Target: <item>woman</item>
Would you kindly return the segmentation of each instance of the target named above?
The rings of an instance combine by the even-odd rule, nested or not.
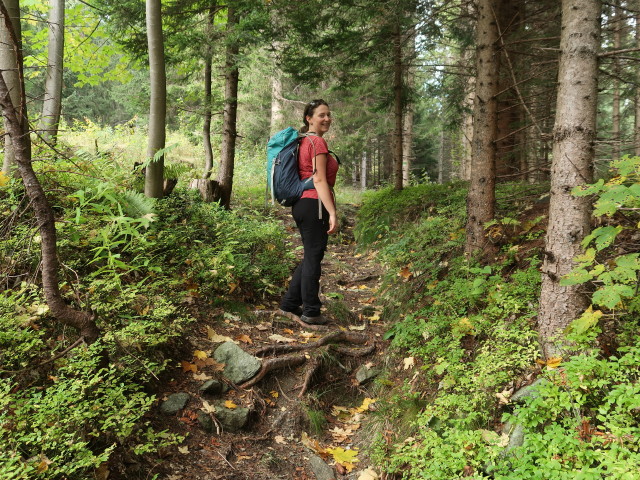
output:
[[[331,113],[328,105],[322,98],[308,103],[303,114],[304,126],[299,130],[303,137],[299,149],[299,173],[302,180],[313,176],[314,189],[305,190],[301,198],[292,207],[292,215],[300,231],[304,249],[304,256],[294,273],[288,291],[281,300],[280,307],[284,314],[298,316],[303,323],[320,326],[328,321],[320,314],[321,304],[319,297],[319,282],[321,274],[321,264],[328,242],[328,235],[336,232],[338,228],[336,209],[332,188],[335,184],[339,163],[329,152],[327,144],[323,137],[331,126]]]

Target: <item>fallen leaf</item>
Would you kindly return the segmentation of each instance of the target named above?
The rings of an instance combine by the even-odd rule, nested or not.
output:
[[[357,458],[358,450],[354,450],[348,449],[346,450],[341,447],[337,447],[335,448],[327,448],[326,452],[330,454],[336,462],[342,465],[347,471],[347,472],[351,472],[355,466],[353,464],[359,462],[359,459]]]
[[[208,354],[206,352],[199,350],[195,350],[193,354],[195,358],[197,358],[201,360],[208,358]]]
[[[274,398],[278,398],[279,397],[279,393],[276,391],[270,391],[270,395]]]
[[[193,377],[194,380],[203,381],[212,380],[210,379],[214,378],[204,373],[199,373],[201,374],[194,374]]]
[[[409,268],[409,266],[406,266],[402,268],[398,274],[398,276],[400,276],[406,280],[410,279],[412,276],[412,274]]]
[[[374,470],[370,468],[369,468],[359,473],[360,474],[357,480],[377,480],[380,478]]]
[[[365,326],[364,324],[360,326],[348,326],[349,330],[356,331],[361,331],[365,330]]]
[[[510,402],[511,391],[509,390],[504,390],[501,392],[499,392],[494,395],[499,399],[499,403],[502,405],[508,405]]]
[[[317,440],[310,438],[306,432],[302,432],[301,437],[301,443],[308,448],[321,456],[326,457],[327,453],[326,451]]]
[[[363,400],[363,401],[362,405],[355,410],[358,412],[363,412],[369,410],[370,405],[376,402],[376,399],[368,398],[368,397]]]
[[[216,411],[215,407],[207,402],[208,401],[203,401],[203,403],[202,410],[206,412],[207,413],[215,413]]]
[[[245,334],[244,334],[237,336],[236,339],[237,340],[247,344],[253,344],[253,342],[251,338],[247,335]]]
[[[261,324],[256,325],[255,328],[260,331],[265,331],[269,329],[270,327],[267,325],[261,323]]]
[[[185,372],[191,371],[195,373],[197,372],[197,367],[196,365],[186,361],[181,361],[181,365],[184,373]]]
[[[189,452],[188,446],[186,446],[180,447],[179,445],[178,449],[180,453],[184,454],[188,454]]]
[[[237,406],[234,402],[230,400],[226,400],[224,404],[226,408],[233,409],[237,408]]]
[[[229,341],[230,341],[237,344],[238,342],[234,340],[227,336],[223,336],[216,333],[215,330],[210,327],[207,327],[207,335],[209,340],[214,343],[223,343]]]
[[[290,329],[286,328],[284,328],[283,331],[283,333],[290,335],[294,334],[294,331]]]
[[[554,357],[547,360],[546,365],[548,369],[554,369],[558,367],[561,363],[563,359],[561,358],[563,357]]]
[[[276,443],[281,444],[287,444],[284,437],[280,435],[276,435],[274,439]]]
[[[296,340],[291,338],[285,337],[278,334],[275,334],[268,337],[271,340],[282,343],[288,343],[295,342]]]
[[[9,182],[10,179],[9,176],[4,173],[5,172],[0,171],[0,187],[2,187],[6,186]]]
[[[408,357],[403,359],[403,366],[404,370],[406,370],[414,367],[415,365],[415,358],[413,357]]]

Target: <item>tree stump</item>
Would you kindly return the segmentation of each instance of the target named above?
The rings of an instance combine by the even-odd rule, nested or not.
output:
[[[206,179],[195,179],[190,182],[189,187],[191,189],[196,189],[200,191],[202,197],[205,202],[211,202],[215,201],[217,193],[218,187],[218,182],[214,180]]]

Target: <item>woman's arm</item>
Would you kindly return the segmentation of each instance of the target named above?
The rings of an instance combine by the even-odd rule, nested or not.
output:
[[[335,205],[332,192],[327,180],[327,162],[328,158],[327,154],[318,154],[315,158],[315,171],[313,178],[314,186],[322,203],[330,215],[329,222],[329,228],[328,233],[331,234],[336,232],[338,228],[338,223]]]

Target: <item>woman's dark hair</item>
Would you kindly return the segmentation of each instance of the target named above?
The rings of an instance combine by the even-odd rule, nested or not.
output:
[[[307,133],[309,129],[309,124],[307,120],[307,116],[313,116],[314,112],[316,108],[322,105],[329,106],[327,102],[322,99],[313,100],[307,104],[304,110],[303,116],[303,120],[304,126],[300,129],[300,133]]]

